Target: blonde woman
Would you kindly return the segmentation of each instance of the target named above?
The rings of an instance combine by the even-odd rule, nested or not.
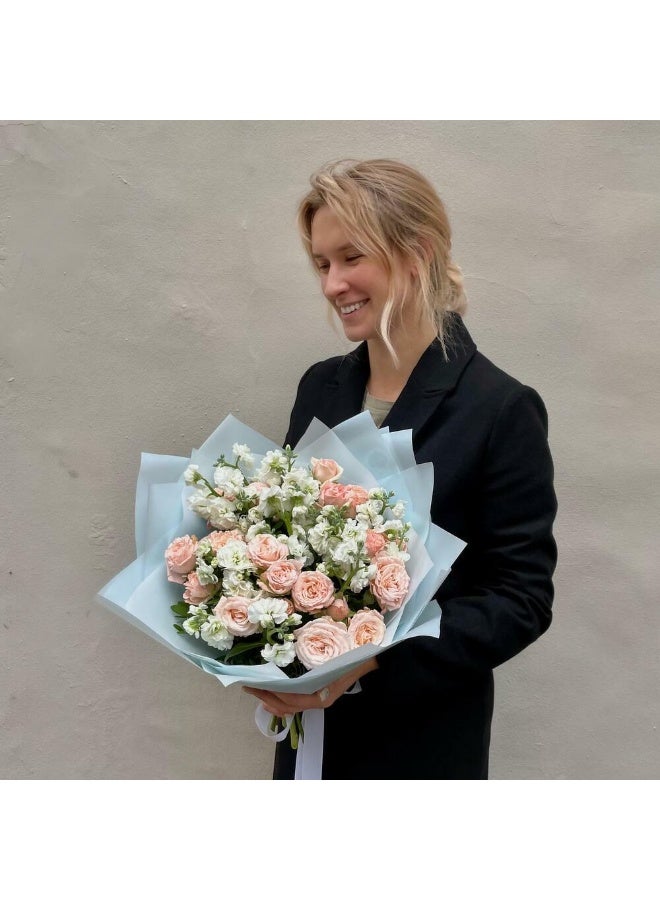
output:
[[[451,231],[444,207],[431,183],[413,168],[396,161],[379,159],[360,162],[344,161],[326,166],[311,177],[311,189],[300,204],[298,222],[304,246],[320,279],[321,289],[356,350],[315,364],[302,376],[285,442],[294,446],[315,416],[331,427],[365,409],[390,430],[412,429],[416,462],[433,461],[435,474],[431,513],[434,522],[468,543],[436,597],[443,611],[440,635],[405,640],[313,696],[250,690],[270,713],[281,716],[311,708],[325,709],[323,779],[487,779],[493,699],[493,670],[537,639],[550,626],[556,547],[552,534],[556,505],[545,408],[538,394],[492,364],[478,351],[462,320],[466,305],[460,271],[451,258]],[[274,778],[294,778],[295,754],[284,741],[277,749]],[[359,692],[346,693],[358,681]]]

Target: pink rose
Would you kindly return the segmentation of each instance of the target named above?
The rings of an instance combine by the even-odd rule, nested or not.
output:
[[[183,600],[193,605],[198,605],[208,599],[214,593],[217,588],[216,584],[201,585],[196,572],[192,572],[188,574],[185,584],[186,588],[183,595]]]
[[[330,481],[335,481],[340,477],[343,472],[343,468],[334,460],[325,458],[319,459],[312,457],[311,460],[312,474],[315,479],[322,483]]]
[[[335,622],[327,616],[311,621],[294,632],[296,640],[295,645],[297,656],[307,669],[312,669],[350,650],[351,646],[346,625],[340,622]]]
[[[345,485],[332,482],[327,482],[322,485],[318,501],[320,506],[324,506],[331,505],[339,507],[343,506],[346,501],[347,486]]]
[[[210,542],[212,547],[215,552],[223,547],[231,540],[245,541],[245,537],[241,531],[234,529],[235,530],[221,531],[214,531],[207,535],[206,539]]]
[[[301,560],[291,560],[285,559],[274,563],[268,567],[263,574],[259,583],[269,592],[278,596],[281,596],[289,593],[296,582],[301,572],[303,564]]]
[[[329,606],[333,601],[335,587],[331,579],[323,573],[315,571],[302,571],[292,589],[292,596],[295,608],[300,612],[314,612]]]
[[[252,562],[259,568],[265,569],[274,563],[286,558],[288,554],[288,546],[273,536],[268,534],[259,534],[247,543],[247,552]]]
[[[347,602],[343,596],[337,596],[326,610],[327,614],[335,621],[340,621],[348,617],[350,611]]]
[[[368,501],[369,497],[368,491],[359,485],[346,485],[346,501],[349,505],[348,515],[353,518],[356,514],[356,507]]]
[[[370,558],[374,559],[378,553],[382,550],[386,543],[386,539],[383,534],[370,529],[367,532],[365,542],[365,548]]]
[[[248,607],[255,599],[241,596],[229,596],[222,598],[214,608],[214,615],[219,618],[229,633],[235,636],[246,636],[254,634],[261,629],[259,624],[250,622],[248,618]]]
[[[401,606],[407,595],[410,582],[410,578],[401,559],[386,556],[378,558],[374,561],[377,567],[375,578],[370,583],[371,591],[377,599],[381,610],[396,610]]]
[[[171,582],[181,584],[185,584],[186,580],[185,576],[196,568],[196,559],[195,550],[197,543],[197,537],[187,535],[175,539],[167,548],[165,552],[165,557],[167,569],[167,579]]]
[[[340,507],[348,503],[347,515],[351,517],[355,516],[357,506],[366,502],[369,498],[368,491],[360,486],[351,484],[347,485],[331,482],[327,482],[322,485],[318,502],[320,506],[332,505]]]
[[[381,643],[385,635],[386,626],[382,614],[375,610],[371,609],[364,609],[357,612],[351,619],[348,626],[348,633],[352,648],[361,646],[367,643],[372,643],[378,645]]]

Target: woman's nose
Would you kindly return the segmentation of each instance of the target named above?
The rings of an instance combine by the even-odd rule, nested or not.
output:
[[[324,286],[324,292],[327,299],[335,300],[348,290],[349,288],[344,272],[341,268],[331,266],[327,273]]]

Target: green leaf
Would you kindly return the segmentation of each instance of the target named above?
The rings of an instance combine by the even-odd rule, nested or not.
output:
[[[180,602],[175,604],[170,607],[173,612],[178,616],[185,618],[187,618],[190,612],[190,608],[188,604],[184,602]]]
[[[174,622],[173,626],[176,631],[181,634],[186,634],[186,632],[184,628],[180,625]]]
[[[224,658],[228,660],[243,653],[263,646],[263,641],[260,640],[255,642],[235,644],[230,650],[228,650]]]

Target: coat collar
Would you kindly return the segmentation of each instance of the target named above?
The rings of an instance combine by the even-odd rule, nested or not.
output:
[[[434,340],[421,356],[402,391],[383,423],[393,431],[412,428],[414,438],[448,393],[454,388],[464,369],[476,352],[476,346],[459,315],[452,314],[446,330],[446,346],[449,359],[445,359],[439,339]],[[365,341],[353,351],[342,358],[333,381],[329,381],[324,420],[328,426],[332,427],[360,412],[370,371],[367,345]]]

